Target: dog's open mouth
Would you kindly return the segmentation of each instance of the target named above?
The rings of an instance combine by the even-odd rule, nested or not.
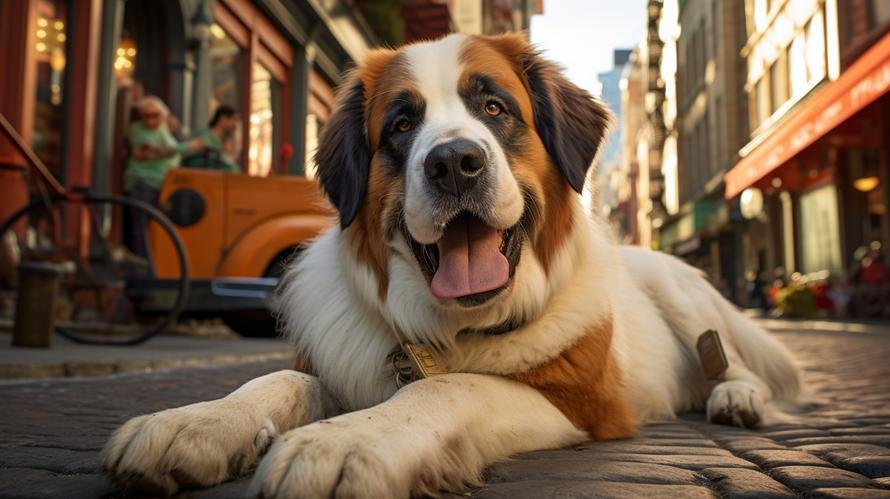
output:
[[[448,223],[441,239],[434,244],[422,244],[413,239],[405,228],[405,235],[423,272],[427,278],[432,294],[441,301],[454,299],[464,306],[474,306],[486,302],[508,287],[514,275],[521,251],[521,239],[515,226],[504,230],[495,229],[477,217],[467,212],[462,212]]]

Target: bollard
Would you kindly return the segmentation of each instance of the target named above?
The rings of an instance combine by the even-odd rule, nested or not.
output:
[[[30,262],[26,261],[20,263],[18,267],[18,293],[13,334],[13,346],[36,347],[49,348],[51,344],[55,311],[55,303],[58,290],[60,271],[57,265],[46,262]]]

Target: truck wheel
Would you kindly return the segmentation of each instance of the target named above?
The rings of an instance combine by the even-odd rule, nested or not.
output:
[[[280,278],[283,274],[289,264],[297,258],[304,249],[303,245],[299,245],[285,249],[277,254],[267,266],[262,277],[269,277]]]
[[[276,326],[277,320],[268,312],[256,311],[246,312],[230,313],[222,315],[223,322],[231,329],[242,337],[255,338],[273,338],[279,336]]]

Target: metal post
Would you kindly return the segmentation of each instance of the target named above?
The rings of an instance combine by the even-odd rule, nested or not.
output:
[[[315,50],[314,45],[306,47],[297,47],[295,53],[294,64],[291,70],[290,78],[291,84],[290,109],[291,123],[289,140],[295,152],[289,161],[288,172],[293,175],[305,175],[306,139],[306,119],[308,111],[309,77],[314,60]]]
[[[13,346],[49,348],[51,345],[55,312],[55,303],[58,290],[60,271],[56,265],[45,262],[30,262],[26,261],[19,264],[18,269],[18,293],[13,334]]]

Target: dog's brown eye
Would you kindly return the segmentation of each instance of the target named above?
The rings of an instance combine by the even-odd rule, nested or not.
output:
[[[405,119],[402,119],[398,121],[396,125],[396,129],[400,132],[406,132],[410,131],[413,127],[413,125],[409,120]]]
[[[489,116],[495,117],[501,114],[503,110],[501,106],[497,103],[493,101],[489,101],[485,106],[484,110],[485,110],[486,114],[491,115]]]

